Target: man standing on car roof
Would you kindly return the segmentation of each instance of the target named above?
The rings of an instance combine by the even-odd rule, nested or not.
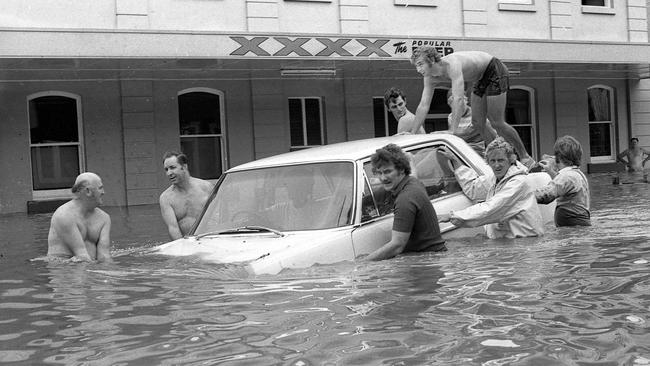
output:
[[[438,251],[446,251],[447,249],[441,236],[436,213],[423,185],[418,179],[410,175],[411,169],[407,155],[396,144],[389,144],[377,150],[371,159],[373,170],[380,180],[385,190],[390,192],[394,203],[394,218],[391,237],[390,241],[367,256],[366,260],[381,260],[391,258],[403,252]]]

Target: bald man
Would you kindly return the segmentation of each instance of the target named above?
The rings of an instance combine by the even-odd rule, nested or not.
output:
[[[107,262],[111,261],[110,250],[110,228],[111,224],[110,215],[98,208],[103,202],[104,189],[100,177],[93,173],[87,172],[81,174],[77,177],[71,190],[75,197],[58,208],[52,216],[48,239],[48,256],[67,258],[74,258],[84,261],[92,261]]]

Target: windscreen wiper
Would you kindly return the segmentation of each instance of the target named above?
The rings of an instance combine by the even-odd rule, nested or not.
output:
[[[285,237],[285,234],[277,230],[270,228],[262,226],[244,226],[242,227],[238,227],[230,229],[223,230],[213,231],[194,236],[198,239],[202,238],[206,236],[217,235],[222,235],[243,233],[260,232],[270,232],[277,235],[281,237]]]

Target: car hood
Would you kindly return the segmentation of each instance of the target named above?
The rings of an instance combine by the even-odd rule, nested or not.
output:
[[[199,256],[201,259],[217,263],[233,263],[248,262],[264,258],[282,256],[286,252],[292,252],[299,248],[301,252],[328,242],[335,241],[342,236],[349,235],[349,231],[337,230],[319,231],[286,232],[283,236],[271,233],[224,234],[207,236],[199,238],[195,237],[187,237],[163,244],[155,248],[156,253],[173,256]]]

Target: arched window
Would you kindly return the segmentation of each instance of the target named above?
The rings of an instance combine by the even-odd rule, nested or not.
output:
[[[32,172],[33,198],[38,199],[69,195],[69,190],[78,174],[83,171],[84,159],[80,96],[64,92],[51,91],[33,94],[27,97],[31,162]]]
[[[533,158],[537,159],[536,125],[534,89],[524,86],[511,86],[507,94],[507,98],[505,116],[506,122],[513,126],[518,133],[527,151]]]
[[[193,88],[180,91],[178,97],[179,124],[181,149],[189,158],[188,168],[192,176],[204,179],[218,179],[226,167],[225,134],[224,128],[225,114],[223,106],[223,94],[216,90],[204,88]]]
[[[614,145],[615,139],[615,126],[613,98],[614,88],[601,85],[595,85],[587,89],[588,117],[589,130],[590,162],[606,162],[615,160],[615,149]]]

